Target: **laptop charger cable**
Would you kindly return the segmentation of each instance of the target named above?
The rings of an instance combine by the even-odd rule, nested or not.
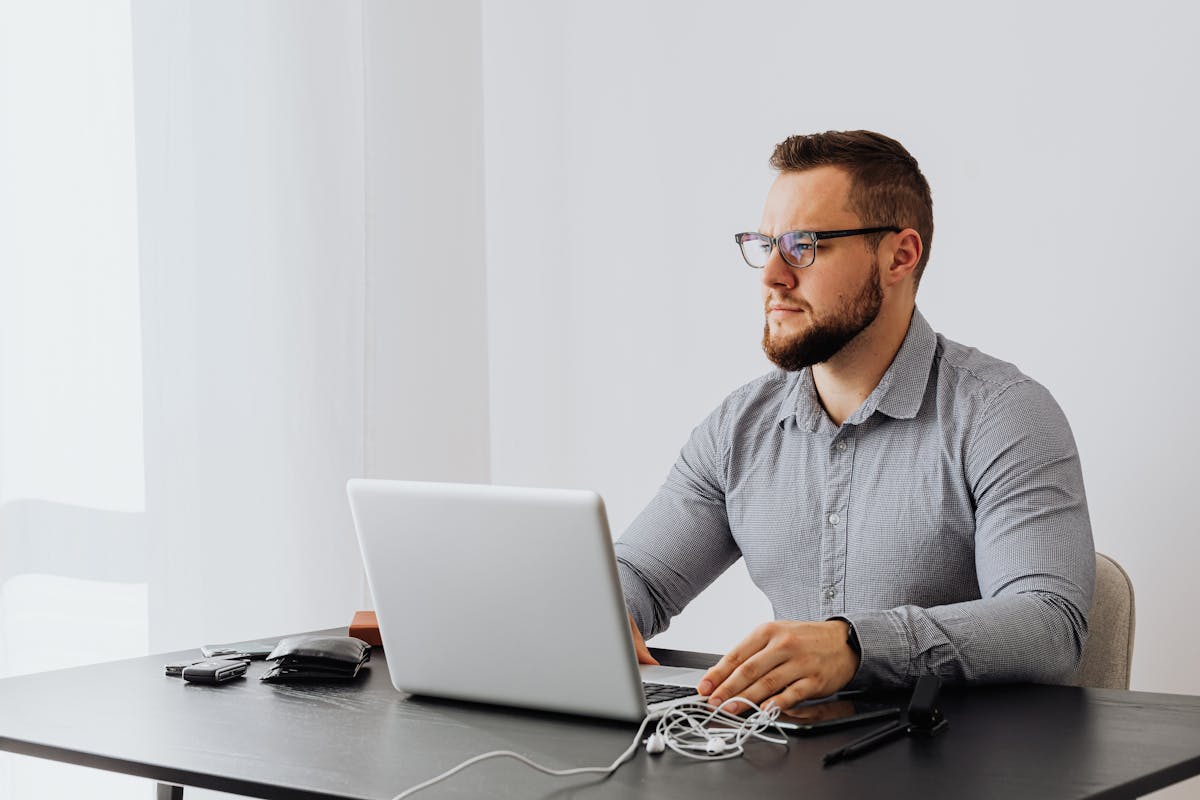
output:
[[[745,698],[735,697],[714,708],[700,701],[687,702],[650,714],[643,719],[631,744],[608,767],[585,767],[557,770],[543,766],[514,751],[494,751],[474,756],[437,776],[407,789],[392,799],[401,800],[442,781],[473,765],[492,758],[512,758],[544,774],[561,777],[589,774],[609,775],[632,757],[641,743],[652,756],[663,753],[668,749],[691,759],[707,761],[724,760],[742,755],[745,743],[752,738],[787,747],[786,734],[774,724],[780,713],[779,708],[773,705],[763,708]],[[734,703],[740,703],[753,709],[754,713],[742,718],[724,710]],[[651,722],[657,722],[653,733],[646,739],[641,739]],[[780,734],[776,737],[764,733],[772,728]]]

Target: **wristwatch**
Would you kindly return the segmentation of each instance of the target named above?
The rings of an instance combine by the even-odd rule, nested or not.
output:
[[[861,644],[856,630],[854,625],[850,620],[843,618],[838,618],[846,622],[848,627],[846,643],[855,654],[857,656],[861,658],[862,652]]]

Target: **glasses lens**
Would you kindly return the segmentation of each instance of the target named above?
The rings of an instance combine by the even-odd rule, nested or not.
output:
[[[745,259],[750,266],[758,268],[764,267],[768,260],[773,246],[770,239],[760,234],[752,233],[744,233],[738,235],[738,241]]]
[[[813,239],[810,234],[803,232],[789,232],[782,235],[779,239],[779,247],[784,260],[795,267],[805,267],[811,264],[814,259],[815,247]]]

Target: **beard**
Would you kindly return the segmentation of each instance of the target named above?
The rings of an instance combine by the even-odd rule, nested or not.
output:
[[[871,271],[858,293],[843,304],[827,318],[817,318],[815,314],[808,330],[786,337],[782,335],[773,338],[769,318],[764,326],[762,346],[767,357],[777,366],[786,371],[797,371],[830,360],[877,318],[883,304],[883,292],[877,267],[873,263]]]

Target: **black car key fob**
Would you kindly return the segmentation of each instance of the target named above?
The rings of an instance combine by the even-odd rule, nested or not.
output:
[[[185,681],[208,684],[217,684],[226,682],[242,676],[246,673],[248,667],[247,662],[243,661],[218,659],[210,659],[185,666],[182,671],[182,676]]]

